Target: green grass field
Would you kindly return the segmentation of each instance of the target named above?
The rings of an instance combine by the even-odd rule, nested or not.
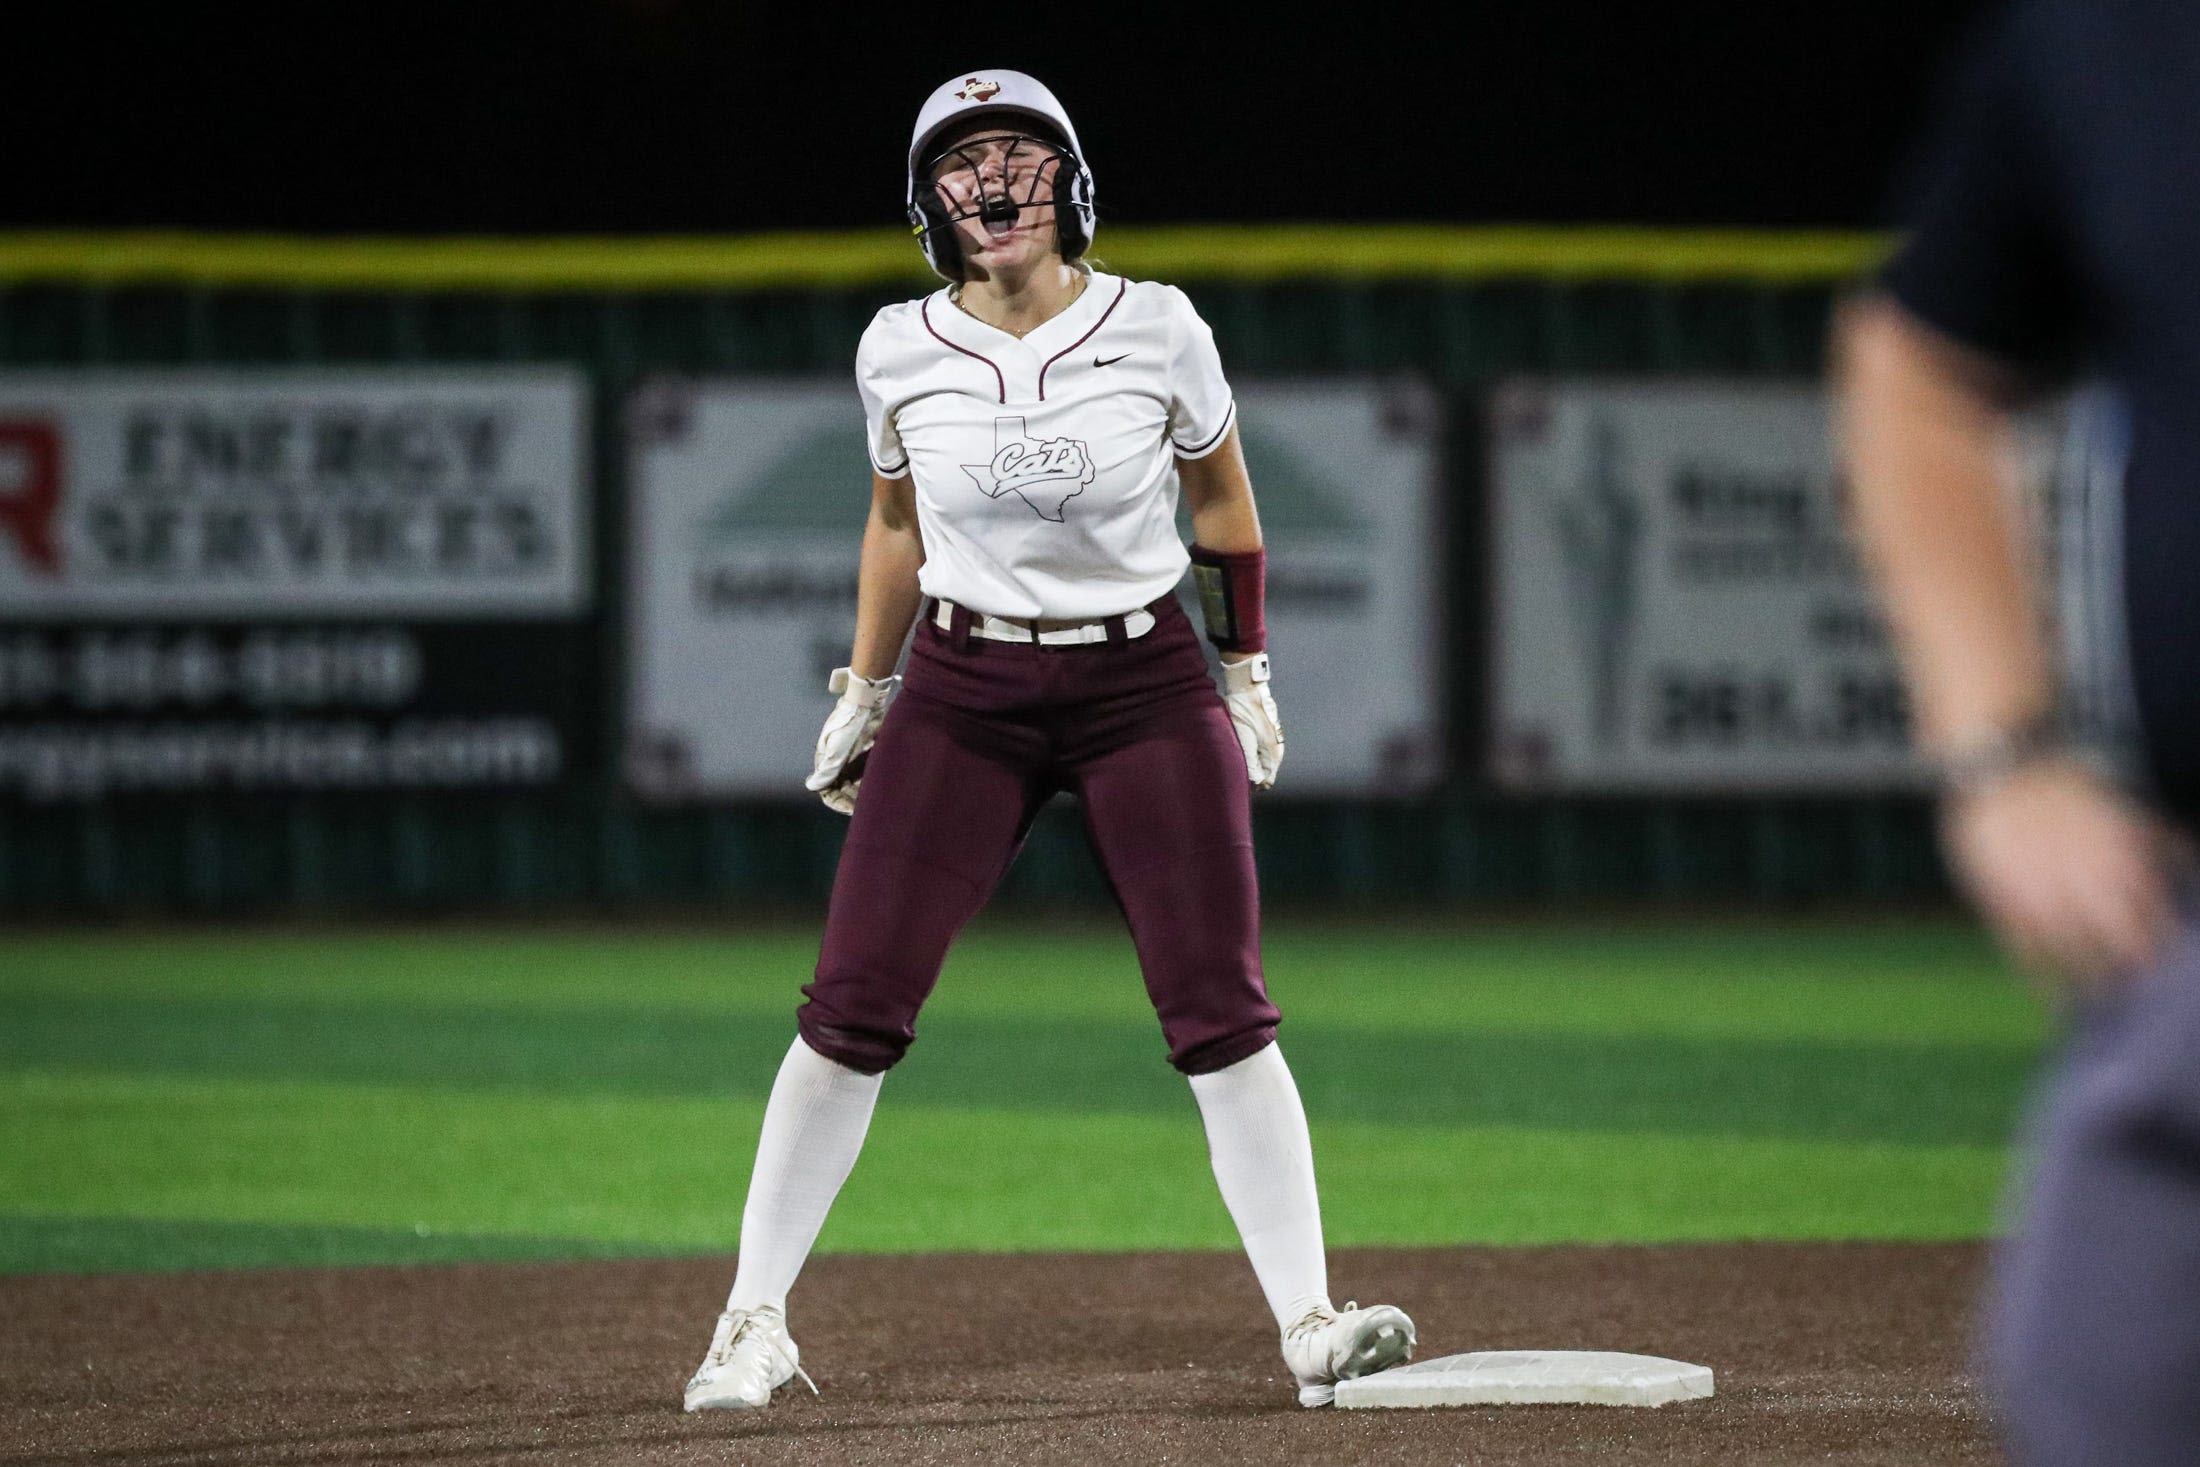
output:
[[[0,1272],[731,1251],[760,1114],[816,944],[810,929],[700,935],[574,930],[0,935]],[[1268,969],[1314,1129],[1329,1235],[1336,1245],[1769,1238],[1958,1238],[1992,1231],[2013,1122],[2046,1033],[2041,1012],[1972,930],[1951,921],[1777,924],[1278,924],[1268,934]],[[1187,1087],[1167,1066],[1126,936],[1107,926],[989,925],[957,947],[910,1058],[889,1077],[870,1143],[820,1242],[838,1251],[1233,1248]]]

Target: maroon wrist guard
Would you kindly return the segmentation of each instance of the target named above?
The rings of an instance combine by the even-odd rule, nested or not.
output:
[[[1266,650],[1264,610],[1265,550],[1227,554],[1196,545],[1190,548],[1192,571],[1202,607],[1208,640],[1224,652],[1255,652]]]

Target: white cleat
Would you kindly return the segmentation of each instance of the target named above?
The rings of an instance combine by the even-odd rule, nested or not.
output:
[[[718,1317],[709,1351],[685,1389],[684,1410],[761,1408],[768,1405],[773,1391],[798,1376],[817,1395],[817,1387],[799,1365],[799,1351],[787,1332],[782,1311],[762,1306],[754,1310],[726,1311]]]
[[[1402,1310],[1390,1305],[1362,1309],[1349,1302],[1341,1312],[1317,1306],[1283,1332],[1283,1353],[1299,1384],[1299,1401],[1303,1407],[1329,1406],[1334,1402],[1336,1381],[1363,1377],[1409,1361],[1418,1339],[1414,1324]]]

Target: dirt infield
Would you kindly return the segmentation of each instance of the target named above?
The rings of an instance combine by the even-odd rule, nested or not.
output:
[[[1193,1463],[1213,1467],[1354,1463],[1597,1464],[1962,1464],[1998,1462],[1965,1363],[1966,1323],[1982,1257],[1974,1245],[1762,1245],[1362,1251],[1337,1254],[1331,1274],[1355,1298],[1403,1303],[1421,1323],[1422,1357],[1490,1347],[1605,1348],[1664,1354],[1713,1366],[1716,1398],[1652,1411],[1585,1408],[1337,1412],[1299,1410],[1246,1264],[1230,1255],[823,1258],[812,1263],[789,1319],[824,1397],[782,1394],[768,1412],[680,1414],[680,1386],[699,1356],[731,1272],[726,1259],[0,1279],[0,1462],[214,1467],[349,1463]]]

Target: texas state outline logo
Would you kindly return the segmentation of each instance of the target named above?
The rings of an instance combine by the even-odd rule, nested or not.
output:
[[[1023,416],[1004,416],[995,419],[995,450],[988,464],[961,466],[981,491],[994,500],[1013,492],[1043,520],[1064,523],[1068,501],[1084,491],[1096,475],[1087,443],[1067,437],[1032,441]]]

